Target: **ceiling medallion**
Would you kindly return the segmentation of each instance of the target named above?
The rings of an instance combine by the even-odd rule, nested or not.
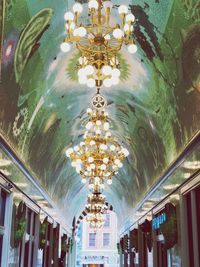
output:
[[[78,79],[80,84],[85,84],[89,87],[101,87],[102,83],[106,87],[110,87],[119,83],[120,73],[120,62],[118,54],[122,47],[124,45],[128,47],[128,51],[132,54],[137,51],[137,47],[133,38],[133,34],[135,18],[133,14],[128,12],[128,7],[124,5],[120,5],[118,9],[120,23],[113,23],[113,20],[117,17],[114,10],[111,18],[112,9],[113,5],[111,1],[94,0],[90,0],[88,4],[88,10],[87,25],[83,21],[79,21],[80,15],[83,11],[83,6],[79,3],[75,3],[73,7],[73,12],[66,12],[64,16],[66,32],[66,37],[61,45],[61,49],[64,53],[70,51],[72,43],[74,43],[81,56],[78,60],[77,64],[78,72]]]

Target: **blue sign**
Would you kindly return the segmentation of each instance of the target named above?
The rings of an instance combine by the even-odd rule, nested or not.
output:
[[[153,230],[156,230],[160,228],[160,224],[161,225],[166,222],[167,218],[166,213],[163,213],[157,216],[158,217],[153,218],[152,222],[152,226]]]

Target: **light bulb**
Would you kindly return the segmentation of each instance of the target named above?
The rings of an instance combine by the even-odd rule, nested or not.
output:
[[[80,165],[76,167],[76,172],[79,174],[81,170],[81,166]]]
[[[121,151],[125,156],[126,158],[129,154],[129,151],[127,149],[123,147],[121,150]]]
[[[113,165],[112,168],[114,171],[118,170],[118,166],[117,165]]]
[[[111,133],[109,132],[108,131],[105,135],[105,138],[107,138],[111,137]]]
[[[118,85],[120,80],[119,79],[118,77],[112,77],[111,80],[113,85]]]
[[[82,142],[80,143],[80,147],[84,146],[85,144],[86,143]]]
[[[128,12],[128,7],[125,5],[120,5],[118,9],[119,14],[127,14]]]
[[[121,168],[123,167],[123,163],[121,161],[119,164],[118,162],[118,167]]]
[[[89,189],[93,189],[94,187],[94,185],[93,184],[89,184]]]
[[[85,126],[87,130],[90,130],[93,125],[94,124],[90,121],[85,125],[87,126]]]
[[[98,8],[98,2],[95,0],[90,0],[88,4],[89,9],[93,9],[92,8],[97,10]]]
[[[87,33],[86,29],[84,27],[81,27],[77,28],[77,35],[81,37],[84,37]]]
[[[108,158],[103,158],[103,163],[107,164],[109,160]]]
[[[105,122],[104,125],[104,130],[107,131],[108,131],[110,126],[108,122]]]
[[[77,159],[76,161],[78,162],[76,163],[80,165],[82,163],[81,159]]]
[[[87,75],[92,75],[94,72],[94,67],[91,65],[87,65],[85,68],[85,73],[86,71]]]
[[[78,82],[81,84],[86,84],[87,82],[87,77],[83,76],[81,76],[78,78]]]
[[[133,54],[137,52],[137,46],[134,44],[130,44],[128,47],[128,49],[129,53]]]
[[[78,29],[74,29],[73,31],[73,35],[74,37],[79,36],[78,31]]]
[[[91,146],[95,145],[95,141],[93,140],[90,141],[90,146]]]
[[[116,147],[113,145],[111,145],[110,148],[111,151],[115,151]]]
[[[112,77],[114,77],[119,78],[121,73],[119,69],[115,68],[113,68],[112,70],[112,74],[111,72]]]
[[[79,3],[75,3],[73,6],[73,9],[74,13],[78,12],[76,13],[81,13],[83,10],[83,8],[81,4]]]
[[[64,19],[67,21],[73,21],[74,19],[74,14],[71,12],[66,12],[64,15]]]
[[[80,146],[75,146],[74,149],[75,152],[78,152],[80,148],[78,147]]]
[[[110,179],[108,179],[107,182],[108,185],[111,185],[112,184],[112,180]]]
[[[100,182],[100,178],[99,177],[95,177],[95,183],[99,183]]]
[[[89,163],[91,163],[95,160],[94,159],[93,157],[89,157],[88,160]]]
[[[86,178],[82,178],[81,182],[85,184],[87,182]]]
[[[111,38],[109,34],[106,34],[104,37],[105,40],[109,41]]]
[[[112,86],[112,80],[108,78],[106,78],[103,82],[103,84],[104,86],[109,88],[110,87]]]
[[[86,79],[86,75],[85,68],[80,68],[78,71],[78,76],[81,77],[85,77]]]
[[[78,164],[74,161],[72,161],[71,164],[72,167],[76,167],[77,165]]]
[[[97,126],[100,126],[101,125],[101,121],[99,120],[97,120],[96,123]]]
[[[101,135],[101,131],[102,130],[98,129],[96,130],[96,134]]]
[[[132,14],[127,14],[126,17],[126,21],[129,22],[134,22],[135,20],[135,16]]]
[[[71,47],[69,43],[63,42],[60,46],[61,51],[66,53],[70,51]]]
[[[114,38],[119,39],[120,39],[124,36],[124,32],[120,29],[115,29],[113,32],[113,34]]]
[[[129,32],[130,30],[130,28],[128,24],[126,23],[124,26],[124,30],[125,32]]]
[[[112,68],[110,66],[106,65],[104,66],[103,66],[101,70],[103,74],[107,76],[108,75],[110,75],[112,71]]]
[[[101,170],[106,170],[106,165],[104,164],[103,163],[100,167]]]
[[[69,157],[70,157],[70,156],[73,152],[73,148],[68,148],[65,153],[66,153],[66,156]]]
[[[107,145],[103,144],[102,144],[98,147],[102,150],[107,150]]]
[[[90,164],[91,171],[92,170],[96,169],[95,168],[95,164]]]
[[[91,108],[87,108],[87,112],[88,114],[92,114],[92,109]]]
[[[113,6],[113,3],[110,1],[105,1],[104,3],[103,1],[103,6],[105,10],[108,8],[111,10]]]
[[[94,79],[93,78],[89,78],[86,83],[89,88],[95,87],[96,83]]]

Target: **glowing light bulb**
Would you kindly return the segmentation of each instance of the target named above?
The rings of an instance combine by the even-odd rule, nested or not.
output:
[[[63,42],[60,46],[61,51],[65,53],[69,52],[71,48],[70,44],[65,42]]]
[[[66,156],[69,157],[70,157],[70,156],[73,152],[73,148],[68,148],[65,153],[66,153]]]
[[[108,131],[110,126],[108,122],[105,122],[104,125],[104,130],[107,131]]]
[[[107,182],[108,185],[111,185],[112,184],[112,180],[110,179],[108,179]]]
[[[83,10],[83,8],[81,4],[79,3],[75,3],[73,6],[73,9],[74,13],[78,12],[76,13],[81,13]]]
[[[127,14],[128,12],[128,7],[125,5],[120,5],[118,9],[119,14]]]
[[[71,21],[74,20],[74,14],[71,12],[66,12],[64,15],[64,19],[67,21]]]
[[[103,163],[107,164],[109,160],[108,158],[104,158],[103,161]]]
[[[128,49],[129,53],[133,54],[137,52],[137,45],[133,44],[130,44],[128,47]]]
[[[101,121],[99,120],[97,120],[96,123],[97,126],[100,126],[101,125]]]
[[[135,20],[135,16],[132,14],[127,14],[126,17],[126,21],[129,22],[134,22]]]
[[[85,68],[85,73],[86,71],[87,75],[92,75],[94,72],[94,67],[91,65],[87,65]]]
[[[95,87],[96,83],[94,79],[93,78],[89,78],[86,83],[89,88]]]
[[[77,36],[84,37],[87,33],[86,29],[84,27],[80,27],[76,29],[77,31],[76,30]]]
[[[115,68],[113,68],[112,73],[111,72],[112,77],[119,78],[119,77],[121,73],[119,69]]]
[[[113,32],[113,34],[114,38],[119,39],[120,39],[124,36],[124,32],[120,29],[115,29]]]
[[[88,108],[87,111],[88,114],[92,114],[92,109],[90,108]]]
[[[111,145],[110,148],[111,151],[115,151],[116,149],[117,148],[113,145]]]
[[[85,126],[87,130],[90,130],[93,125],[94,124],[90,121],[85,125],[87,126]]]
[[[109,34],[106,34],[104,37],[105,40],[109,41],[111,38]]]
[[[112,86],[112,80],[110,78],[106,78],[103,82],[103,85],[108,88]]]
[[[80,148],[78,147],[80,146],[75,146],[74,149],[75,152],[78,152]]]
[[[88,160],[89,163],[91,163],[95,160],[94,159],[93,157],[89,157]]]
[[[88,4],[89,9],[96,9],[97,11],[98,7],[98,2],[95,0],[90,0]]]
[[[104,66],[103,66],[101,70],[103,74],[107,76],[108,75],[110,75],[112,71],[112,68],[110,66],[106,65]]]

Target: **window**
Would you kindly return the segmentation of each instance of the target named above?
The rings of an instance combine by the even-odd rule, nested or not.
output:
[[[109,246],[110,244],[110,234],[108,233],[103,233],[103,246],[106,247],[104,246]]]
[[[96,233],[89,233],[89,247],[95,247],[96,239]]]
[[[109,227],[110,225],[110,214],[106,214],[105,216],[105,220],[104,227]]]

